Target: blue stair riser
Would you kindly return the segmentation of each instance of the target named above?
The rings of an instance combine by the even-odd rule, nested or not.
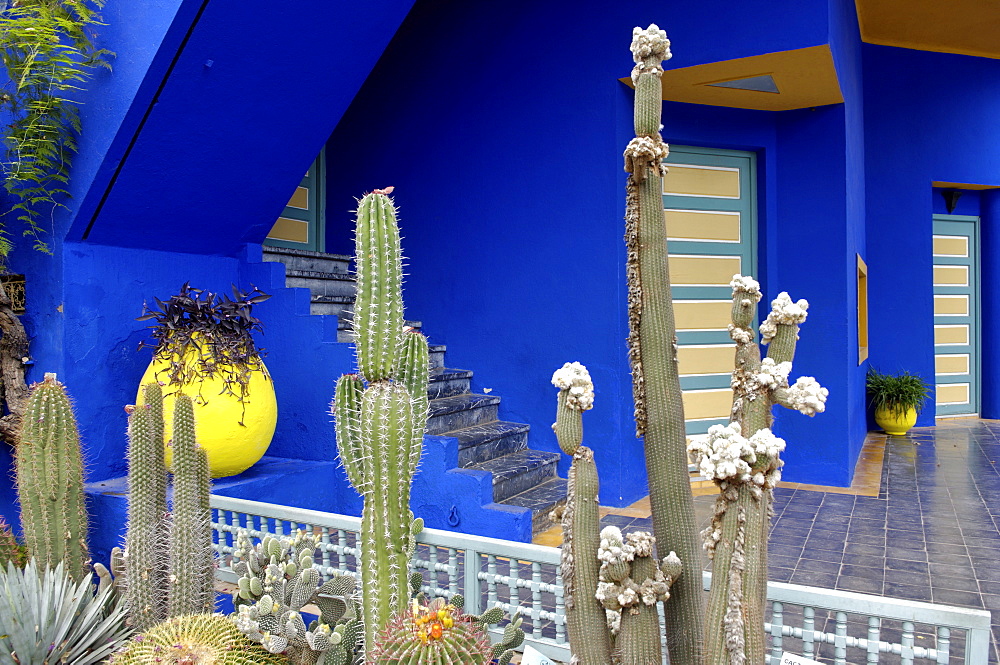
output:
[[[528,445],[528,431],[514,432],[510,434],[490,439],[459,449],[458,462],[460,467],[466,467],[500,457],[507,454],[527,449]]]
[[[312,300],[310,307],[310,314],[315,315],[340,316],[350,308],[353,304],[353,298],[345,296],[328,296],[321,300]]]
[[[471,372],[447,373],[437,377],[433,372],[428,388],[428,395],[429,399],[454,396],[469,393],[470,389]]]
[[[432,369],[444,367],[444,359],[446,348],[444,345],[430,345],[429,349],[430,361],[430,366]]]
[[[475,425],[497,419],[498,409],[496,404],[478,406],[461,411],[433,416],[428,421],[427,434],[441,434],[458,429]]]
[[[287,250],[283,248],[276,248],[264,247],[263,260],[271,262],[282,262],[288,270],[340,273],[348,274],[351,256],[318,253],[302,250]]]
[[[355,281],[353,276],[345,274],[301,271],[287,271],[286,286],[294,288],[308,288],[313,295],[321,295],[353,297],[356,291]]]
[[[557,469],[556,460],[551,460],[530,468],[522,469],[519,473],[502,478],[494,474],[493,496],[495,502],[500,502],[556,477]]]

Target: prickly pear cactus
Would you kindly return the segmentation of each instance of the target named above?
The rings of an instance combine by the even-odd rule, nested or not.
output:
[[[312,564],[317,542],[310,534],[299,531],[293,539],[278,539],[268,536],[254,546],[242,530],[237,537],[233,569],[240,577],[233,601],[238,613],[232,616],[239,631],[272,653],[285,653],[291,663],[310,665],[315,663],[350,665],[358,662],[363,627],[357,615],[355,580],[348,575],[337,575],[321,584],[320,573]],[[320,610],[319,618],[306,625],[301,612],[306,605],[313,605]]]
[[[154,663],[164,665],[285,665],[289,662],[284,656],[271,654],[259,645],[251,642],[226,618],[220,615],[201,614],[175,617],[154,626],[133,638],[107,662],[111,665],[148,665]]]
[[[427,391],[429,362],[426,338],[418,333],[403,332],[402,271],[399,231],[390,189],[374,191],[360,199],[357,211],[356,252],[357,291],[353,328],[359,374],[342,376],[337,383],[333,407],[339,455],[352,485],[363,498],[360,562],[366,644],[371,644],[378,630],[406,608],[409,562],[415,546],[415,536],[422,528],[422,520],[414,519],[409,507],[410,486],[421,455],[428,406]]]
[[[425,605],[414,599],[409,610],[396,618],[378,634],[368,661],[377,665],[400,665],[404,664],[427,665],[442,663],[459,663],[471,665],[480,665],[490,661],[492,651],[485,631],[480,624],[467,617],[462,617],[455,606],[438,597]]]
[[[24,412],[20,441],[15,450],[16,483],[25,541],[30,555],[36,557],[41,568],[54,568],[60,561],[64,562],[69,576],[78,581],[90,572],[90,559],[86,542],[88,525],[83,493],[83,467],[79,436],[69,397],[63,384],[57,382],[55,374],[46,374],[44,381],[32,387]]]
[[[698,456],[701,474],[714,480],[720,490],[711,525],[704,533],[705,546],[714,563],[712,585],[706,617],[706,651],[711,665],[728,665],[733,662],[762,663],[765,657],[764,620],[767,574],[767,539],[772,511],[773,490],[780,478],[781,458],[786,443],[771,432],[772,406],[778,404],[811,416],[824,410],[828,392],[811,377],[801,377],[791,387],[788,382],[800,324],[805,321],[808,305],[804,299],[794,303],[784,291],[772,302],[772,310],[759,328],[765,344],[769,345],[767,356],[762,360],[752,323],[761,294],[758,283],[750,277],[735,275],[731,283],[733,294],[731,337],[736,343],[736,361],[731,383],[735,397],[730,424],[713,426],[706,436],[693,439],[689,449]]]

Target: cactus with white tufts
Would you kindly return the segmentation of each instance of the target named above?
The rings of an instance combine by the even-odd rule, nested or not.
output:
[[[427,389],[429,362],[426,338],[418,333],[403,331],[402,262],[396,211],[387,189],[366,194],[358,203],[356,229],[356,267],[357,291],[353,321],[353,333],[359,374],[341,376],[337,384],[333,407],[339,455],[352,485],[364,500],[361,535],[361,575],[366,646],[373,644],[376,633],[406,608],[409,564],[423,520],[414,519],[409,507],[410,488],[421,454],[428,409]]]
[[[828,391],[810,377],[800,377],[791,387],[788,382],[800,324],[805,320],[809,303],[802,299],[794,303],[784,291],[772,302],[772,309],[759,329],[769,353],[762,360],[752,323],[761,294],[756,280],[735,274],[731,283],[733,291],[732,322],[728,329],[736,345],[735,367],[731,381],[734,399],[730,424],[713,426],[707,435],[693,439],[689,449],[698,456],[701,473],[715,482],[720,490],[711,525],[704,531],[705,546],[714,563],[712,586],[706,616],[706,652],[711,665],[727,665],[732,662],[761,662],[765,659],[764,612],[767,577],[767,539],[772,511],[773,489],[780,479],[781,455],[786,443],[771,432],[773,405],[778,404],[811,416],[824,410]]]

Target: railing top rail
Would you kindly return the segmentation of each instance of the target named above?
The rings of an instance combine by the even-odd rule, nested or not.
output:
[[[927,603],[859,593],[768,581],[767,586],[767,598],[769,602],[780,602],[792,605],[879,617],[886,619],[931,624],[938,626],[990,630],[991,613],[985,610]],[[703,573],[705,590],[710,587],[711,573],[707,571]]]
[[[560,564],[561,552],[558,548],[480,536],[472,536],[462,533],[426,528],[417,537],[417,543],[443,546],[509,557],[518,557],[545,564]],[[210,504],[212,508],[253,514],[265,517],[353,531],[361,531],[361,518],[330,513],[215,495],[211,495]]]

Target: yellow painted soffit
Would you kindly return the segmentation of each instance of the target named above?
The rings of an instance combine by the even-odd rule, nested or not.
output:
[[[676,69],[667,69],[662,78],[663,100],[758,110],[781,111],[841,103],[843,99],[832,56],[828,44]],[[715,87],[708,84],[753,77],[770,74],[778,89],[778,93]],[[631,77],[619,79],[631,86]]]
[[[932,182],[932,187],[939,188],[962,189],[969,190],[983,190],[1000,189],[1000,185],[987,185],[981,184],[959,183],[951,182],[936,181]]]
[[[1000,2],[991,0],[855,0],[863,42],[937,52],[952,53],[1000,59]]]

